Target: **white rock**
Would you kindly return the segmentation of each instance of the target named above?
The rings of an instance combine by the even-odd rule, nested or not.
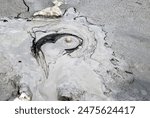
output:
[[[34,17],[38,16],[51,17],[57,17],[62,16],[62,12],[59,7],[59,6],[63,5],[61,4],[63,3],[56,0],[54,2],[53,0],[54,6],[53,7],[49,7],[42,10],[34,13],[33,15]]]
[[[20,96],[14,99],[14,101],[31,101],[31,99],[27,94],[23,92]]]

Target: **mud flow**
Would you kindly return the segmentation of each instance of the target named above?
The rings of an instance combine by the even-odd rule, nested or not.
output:
[[[129,68],[125,61],[120,59],[115,56],[114,52],[109,45],[105,38],[107,34],[102,28],[101,26],[98,26],[89,22],[87,18],[83,16],[78,16],[78,12],[73,8],[71,8],[66,11],[64,15],[59,21],[53,20],[48,24],[38,27],[32,27],[31,37],[33,38],[32,42],[31,51],[33,56],[37,61],[43,72],[44,77],[45,77],[37,87],[38,95],[44,100],[105,100],[114,99],[112,94],[114,89],[116,92],[116,86],[119,88],[120,85],[125,84],[130,85],[133,81],[133,74],[131,73]]]

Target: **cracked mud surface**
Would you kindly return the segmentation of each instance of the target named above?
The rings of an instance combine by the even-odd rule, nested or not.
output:
[[[83,0],[75,2],[74,0],[70,1],[66,0],[66,4],[60,7],[64,12],[63,17],[53,19],[41,17],[32,19],[30,16],[36,11],[40,10],[52,5],[51,0],[46,0],[43,3],[41,0],[35,1],[24,0],[20,1],[15,0],[13,6],[9,9],[4,6],[1,11],[0,30],[1,39],[0,48],[1,69],[0,72],[0,91],[1,93],[0,100],[12,100],[19,94],[20,85],[24,84],[28,86],[31,90],[25,89],[26,93],[32,96],[32,100],[150,100],[150,86],[149,57],[149,36],[148,32],[149,26],[145,23],[150,17],[146,14],[150,4],[148,1],[135,1],[137,0],[127,1],[115,0],[114,2],[106,0],[100,2],[97,0],[93,2],[89,0]],[[144,20],[138,17],[141,11],[147,16]],[[120,10],[118,17],[115,13],[112,15],[110,11],[114,12]],[[101,6],[99,11],[94,8],[99,6]],[[3,1],[0,1],[6,4],[9,0]],[[113,5],[107,9],[104,7]],[[144,29],[140,31],[139,27]],[[21,9],[17,6],[19,5]],[[129,7],[130,4],[132,8]]]

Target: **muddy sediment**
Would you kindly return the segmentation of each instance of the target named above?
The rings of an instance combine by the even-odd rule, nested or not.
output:
[[[29,100],[63,100],[68,101],[91,100],[149,100],[149,89],[141,83],[137,77],[133,68],[124,57],[119,55],[115,50],[110,41],[108,33],[104,25],[99,25],[95,20],[90,18],[90,16],[81,15],[80,11],[73,7],[66,6],[64,5],[65,8],[63,16],[57,18],[51,17],[43,17],[39,16],[35,17],[31,17],[23,19],[19,13],[19,17],[15,18],[3,18],[0,22],[0,33],[1,37],[0,50],[0,64],[2,68],[0,70],[0,89],[1,93],[0,100],[12,100],[24,93],[26,93]],[[20,14],[30,13],[33,8],[29,8],[28,1],[22,1],[25,4],[26,10]]]

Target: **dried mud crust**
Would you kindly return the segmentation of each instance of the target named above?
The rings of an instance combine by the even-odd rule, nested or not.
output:
[[[8,59],[8,58],[1,53],[0,54],[0,82],[0,101],[9,101],[16,100],[18,97],[18,99],[23,101],[24,100],[28,100],[28,101],[32,100],[32,93],[29,87],[24,83],[20,83],[21,78],[22,78],[19,73],[17,73],[13,67],[13,66]],[[22,98],[20,99],[20,97],[22,93],[26,93],[24,94],[29,98]]]
[[[9,100],[13,100],[18,94],[19,87],[17,86],[19,86],[19,82],[21,77],[18,75],[16,73],[10,63],[5,56],[0,53],[0,68],[1,66],[0,71],[0,100],[2,101],[6,100],[4,101]]]

